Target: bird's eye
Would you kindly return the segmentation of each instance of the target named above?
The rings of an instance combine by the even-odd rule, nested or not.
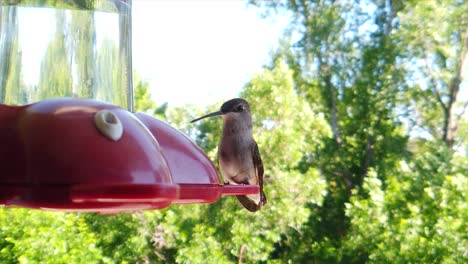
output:
[[[238,105],[240,106],[237,106],[236,110],[239,112],[241,112],[245,110],[245,107],[242,105]]]

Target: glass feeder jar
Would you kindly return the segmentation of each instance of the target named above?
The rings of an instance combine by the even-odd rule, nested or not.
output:
[[[46,99],[59,97],[92,98],[112,103],[133,112],[132,68],[131,51],[131,0],[77,0],[55,1],[29,0],[0,0],[0,103],[10,105],[25,105]]]

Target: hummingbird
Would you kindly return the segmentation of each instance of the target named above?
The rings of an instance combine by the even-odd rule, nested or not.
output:
[[[229,184],[238,185],[242,184],[251,185],[259,185],[259,194],[249,195],[237,195],[236,197],[243,206],[248,210],[252,212],[258,211],[262,206],[266,204],[267,200],[263,190],[263,178],[264,170],[262,161],[257,144],[253,137],[252,130],[252,121],[250,107],[247,101],[241,98],[235,98],[223,103],[220,110],[203,116],[193,120],[189,123],[192,123],[208,117],[219,116],[223,116],[223,132],[218,147],[217,158],[218,156],[218,165],[221,171],[225,184]]]

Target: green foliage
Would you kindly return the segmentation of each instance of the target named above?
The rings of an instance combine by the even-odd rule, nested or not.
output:
[[[29,6],[47,7],[73,9],[86,10],[94,9],[101,7],[102,3],[101,1],[91,0],[69,0],[65,1],[57,0],[4,0],[3,2],[10,5],[15,5],[22,6],[20,5]]]
[[[94,46],[96,41],[95,30],[95,21],[94,14],[86,12],[73,12],[72,17],[70,34],[73,41],[74,49],[74,59],[77,69],[77,83],[74,89],[75,96],[83,98],[94,98],[95,90],[95,81],[94,77],[95,69],[95,57]]]
[[[407,104],[417,112],[413,117],[414,127],[425,131],[435,139],[442,139],[449,147],[453,147],[454,142],[463,139],[456,134],[460,119],[455,117],[455,113],[463,111],[468,103],[468,99],[460,97],[463,85],[463,79],[466,79],[466,70],[463,72],[468,54],[468,6],[465,1],[457,1],[446,0],[442,1],[428,1],[423,4],[408,3],[399,17],[401,25],[396,32],[395,37],[401,45],[401,55],[405,58],[403,67],[408,70],[408,84],[411,88],[406,98]]]
[[[111,263],[133,263],[137,260],[143,260],[149,256],[151,252],[151,248],[145,224],[145,221],[141,214],[137,213],[132,214],[128,213],[122,213],[118,215],[107,215],[85,214],[82,217],[86,223],[93,232],[92,233],[96,238],[96,247],[102,250],[102,256],[105,261]]]
[[[104,38],[100,47],[96,52],[97,60],[95,66],[93,66],[96,72],[94,73],[96,77],[95,83],[95,87],[98,87],[94,93],[94,98],[105,101],[111,102],[124,107],[127,106],[127,85],[125,81],[127,78],[126,70],[122,64],[123,57],[119,56],[119,50],[114,39]],[[134,91],[138,91],[139,85],[139,81],[137,78],[135,82],[137,84]]]
[[[409,164],[402,162],[398,176],[387,176],[388,188],[384,190],[380,181],[373,172],[366,180],[363,186],[369,197],[354,197],[347,206],[347,216],[351,218],[351,227],[343,250],[350,252],[346,256],[354,256],[356,262],[360,258],[368,259],[372,263],[392,262],[403,263],[413,262],[434,263],[466,263],[467,230],[466,220],[468,216],[467,204],[468,182],[466,176],[459,173],[448,175],[442,170],[429,174],[425,171],[414,170],[414,166],[434,166],[430,164],[437,154],[430,153]]]
[[[145,81],[140,79],[136,72],[133,74],[134,86],[134,91],[135,111],[152,111],[156,108],[156,104],[152,101],[151,96],[148,90],[149,86],[149,83]]]
[[[156,103],[152,100],[151,95],[149,91],[149,82],[140,79],[137,73],[133,73],[134,93],[134,103],[135,111],[139,111],[144,112],[148,114],[153,115],[159,118],[164,119],[166,118],[166,111],[168,107],[168,103],[164,103],[160,106],[156,108]]]
[[[254,76],[250,83],[246,86],[241,96],[249,101],[254,115],[255,137],[262,149],[262,156],[266,163],[279,166],[279,168],[293,168],[297,166],[302,157],[305,152],[312,152],[320,146],[322,139],[330,137],[331,135],[328,125],[322,115],[315,116],[312,110],[305,100],[298,95],[294,89],[293,73],[282,59],[277,59],[272,70],[266,69],[261,74]],[[281,150],[282,155],[278,155],[277,150]]]
[[[89,263],[96,262],[102,258],[101,250],[97,245],[97,238],[90,230],[84,220],[80,215],[67,213],[53,212],[46,212],[33,210],[13,208],[0,208],[0,262],[5,263],[38,263],[42,262],[53,263]]]
[[[457,82],[457,60],[462,61],[466,47],[463,43],[466,29],[466,5],[459,1],[433,1],[413,3],[376,1],[357,4],[350,1],[292,1],[285,2],[279,1],[251,1],[257,5],[263,7],[266,14],[273,10],[285,9],[291,13],[294,20],[289,30],[298,42],[285,45],[276,58],[284,57],[292,69],[297,93],[303,96],[312,109],[318,109],[323,113],[331,128],[332,138],[323,137],[321,149],[304,152],[300,168],[318,167],[328,182],[328,189],[322,206],[311,205],[312,214],[302,233],[282,242],[275,255],[285,261],[301,262],[305,261],[359,263],[369,260],[378,245],[383,251],[398,250],[398,244],[368,244],[374,234],[367,231],[377,229],[369,225],[369,218],[358,222],[347,213],[346,204],[357,199],[368,200],[368,177],[376,178],[379,183],[380,195],[385,196],[388,186],[400,172],[399,165],[404,159],[414,161],[416,157],[436,153],[425,162],[417,162],[412,169],[424,176],[410,186],[438,184],[444,181],[432,176],[445,170],[445,175],[456,175],[447,168],[465,167],[466,160],[453,155],[451,149],[454,138],[449,136],[461,122],[452,118],[461,82]],[[426,127],[429,123],[449,148],[444,150],[431,147],[441,142],[429,143],[409,137],[413,132],[406,133],[401,120],[406,123],[416,121]],[[424,83],[439,86],[420,89],[414,86],[414,75],[411,70],[415,69],[413,48],[422,50],[427,58],[423,66],[432,63],[445,74],[422,75]],[[348,232],[357,225],[362,225],[362,229],[368,236],[360,240],[351,236],[348,241]],[[431,42],[444,47],[445,60],[441,63]],[[445,256],[450,256],[451,252],[440,250],[437,258],[428,256],[426,260],[440,261]],[[418,254],[402,256],[399,262],[416,262]],[[416,194],[404,199],[402,203],[417,201],[423,203]],[[440,28],[432,17],[436,17],[445,29],[443,34],[436,35]],[[385,212],[385,208],[377,207],[377,213],[369,212],[370,217],[378,217],[378,212]],[[382,258],[377,263],[393,261],[392,257]],[[417,216],[425,219],[431,212],[422,212]],[[427,244],[423,251],[435,248],[435,244]],[[375,7],[375,11],[371,14],[365,5]],[[355,246],[356,251],[349,250],[347,242]],[[406,102],[409,97],[414,103],[410,108]],[[432,226],[430,222],[422,222],[421,227]],[[422,30],[417,29],[425,24],[429,25]],[[377,227],[387,231],[389,226]],[[432,105],[423,104],[432,100]],[[441,99],[435,96],[439,91]]]
[[[1,18],[2,22],[2,27],[5,27],[4,39],[3,42],[5,43],[0,50],[0,56],[2,59],[2,63],[0,63],[0,101],[8,104],[19,105],[27,103],[27,89],[22,81],[21,71],[22,67],[21,63],[22,59],[22,53],[19,46],[18,35],[18,26],[17,9],[12,8],[2,13],[6,14]]]
[[[71,70],[71,63],[69,59],[69,52],[66,47],[65,26],[65,15],[57,10],[56,16],[57,16],[56,28],[57,27],[54,40],[49,44],[42,62],[41,67],[38,98],[33,98],[34,101],[38,101],[43,98],[51,98],[61,96],[66,96],[70,97],[73,96],[73,82]]]
[[[102,41],[101,48],[97,52],[96,72],[97,80],[97,87],[99,87],[95,95],[98,99],[111,102],[119,102],[120,100],[118,95],[121,90],[121,85],[118,74],[119,74],[118,69],[113,69],[109,70],[109,64],[116,68],[118,64],[119,57],[118,56],[118,50],[113,40],[106,38]]]

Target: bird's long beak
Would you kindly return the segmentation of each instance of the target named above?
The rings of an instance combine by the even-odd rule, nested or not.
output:
[[[220,111],[216,111],[218,112],[214,112],[201,117],[195,119],[190,122],[191,123],[193,123],[202,119],[209,117],[222,115],[224,114]]]

